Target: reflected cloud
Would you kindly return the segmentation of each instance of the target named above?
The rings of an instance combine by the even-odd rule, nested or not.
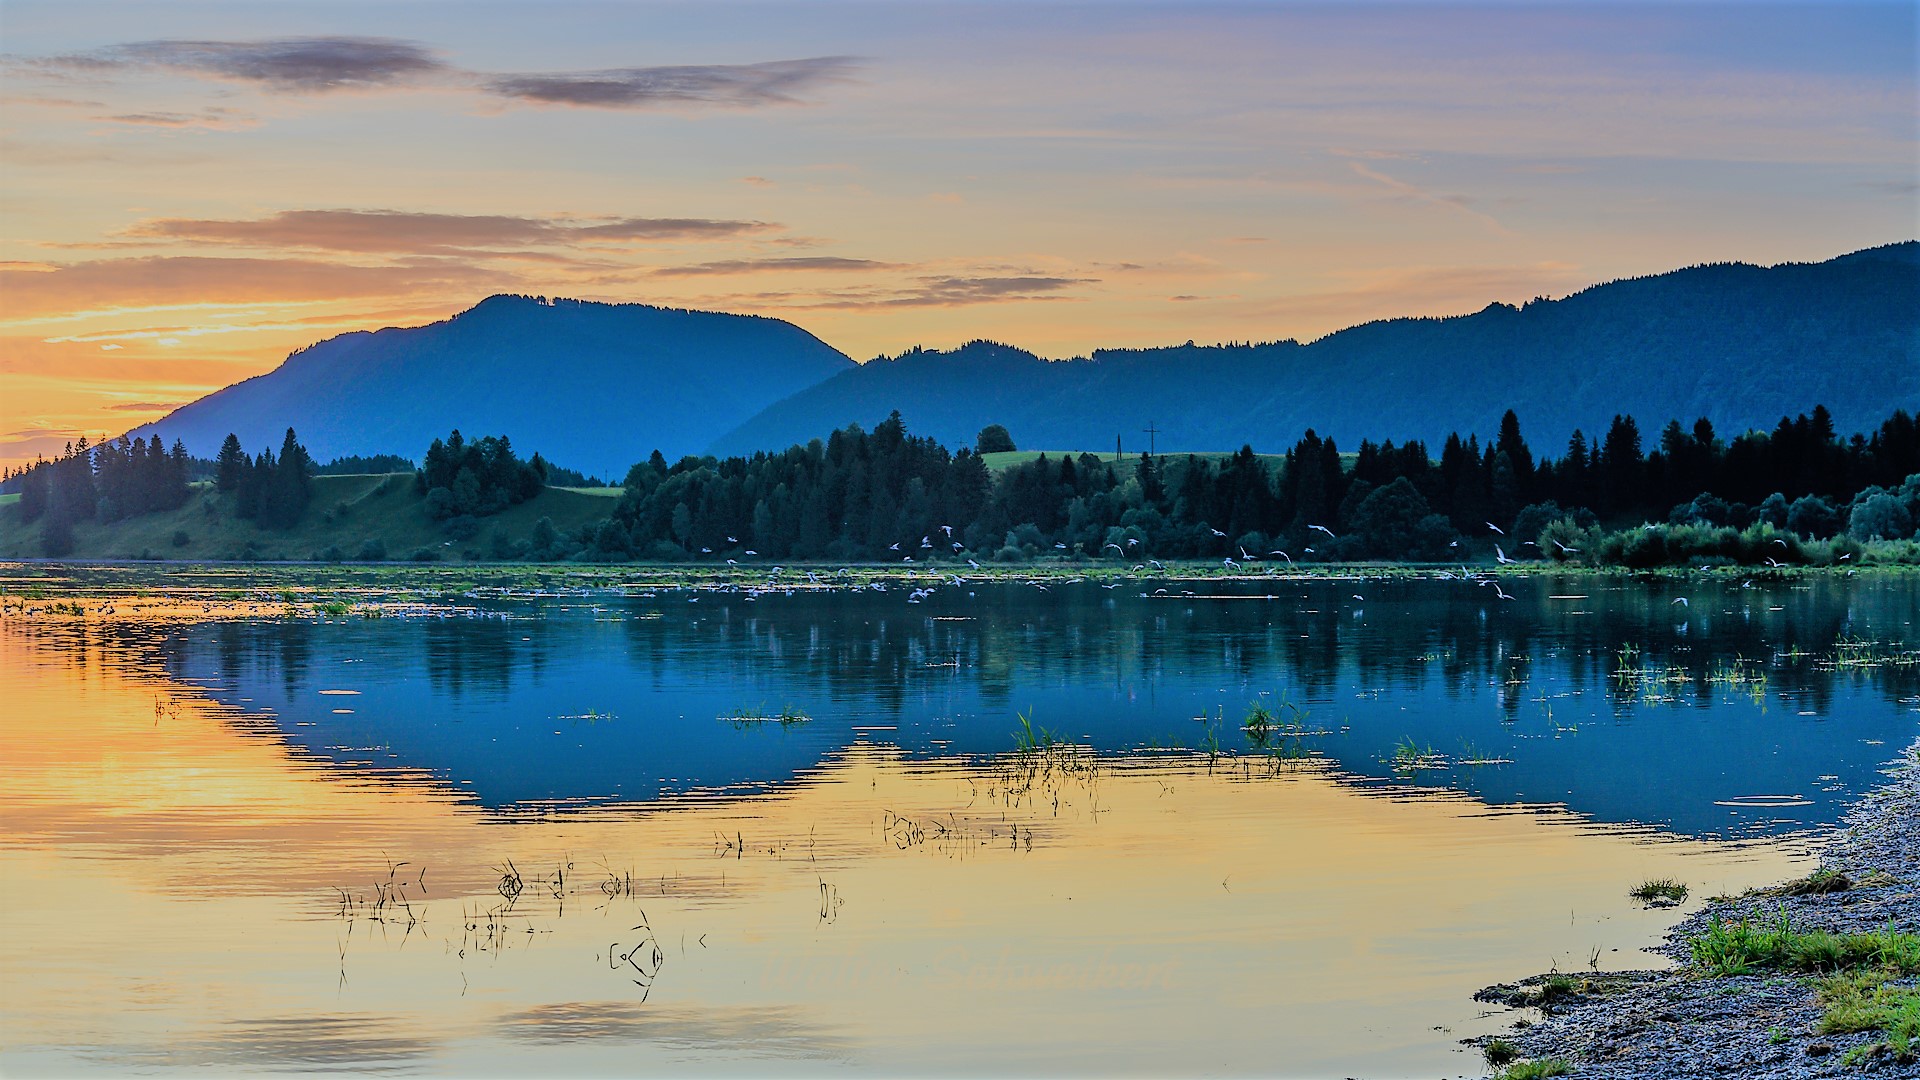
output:
[[[390,1071],[415,1069],[440,1049],[438,1041],[402,1033],[392,1018],[373,1014],[346,1014],[330,1016],[236,1019],[206,1037],[163,1046],[102,1048],[98,1057],[111,1065],[140,1068],[185,1067],[288,1071],[334,1070]]]
[[[613,1001],[556,1003],[505,1014],[497,1021],[510,1039],[532,1043],[559,1043],[590,1039],[656,1043],[680,1049],[704,1051],[729,1051],[747,1056],[768,1058],[845,1059],[855,1049],[851,1039],[827,1029],[803,1010],[790,1007],[730,1007],[678,1008]]]

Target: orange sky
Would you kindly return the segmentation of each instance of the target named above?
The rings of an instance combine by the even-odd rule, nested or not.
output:
[[[431,322],[502,291],[755,312],[792,320],[857,359],[988,336],[1056,357],[1108,346],[1311,337],[1373,317],[1458,313],[1700,262],[1814,260],[1915,235],[1914,12],[1910,5],[1178,5],[588,5],[578,9],[261,3],[130,5],[8,1],[0,90],[0,465],[51,452],[79,434],[116,434],[217,388],[273,368],[291,350],[347,330]]]

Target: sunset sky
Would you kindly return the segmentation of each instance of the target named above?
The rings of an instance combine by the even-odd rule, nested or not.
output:
[[[1316,336],[1372,317],[1456,313],[1706,261],[1811,261],[1916,236],[1916,7],[1896,4],[833,4],[103,3],[3,0],[0,30],[0,465],[129,428],[215,389],[274,368],[291,350],[347,330],[433,322],[500,291],[760,313],[792,320],[856,359],[989,337],[1061,358],[1101,347]]]

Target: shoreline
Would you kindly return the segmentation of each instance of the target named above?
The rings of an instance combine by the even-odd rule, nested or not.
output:
[[[1920,741],[1886,766],[1887,781],[1867,793],[1828,834],[1816,840],[1820,866],[1810,877],[1734,897],[1717,897],[1669,930],[1664,943],[1649,950],[1675,959],[1673,969],[1570,974],[1548,973],[1485,988],[1474,995],[1477,1001],[1541,1010],[1538,1021],[1523,1017],[1508,1032],[1462,1040],[1472,1047],[1504,1042],[1521,1065],[1562,1061],[1567,1070],[1504,1073],[1490,1064],[1491,1075],[1566,1076],[1610,1080],[1637,1078],[1730,1077],[1776,1080],[1847,1076],[1920,1077],[1920,1045],[1900,1054],[1884,1029],[1849,1032],[1822,1030],[1825,1009],[1815,996],[1822,977],[1757,966],[1753,974],[1715,975],[1693,963],[1693,941],[1715,928],[1749,920],[1755,928],[1776,929],[1783,914],[1794,931],[1857,935],[1891,929],[1910,935],[1920,931]],[[1886,981],[1890,988],[1913,988],[1919,980],[1912,973]]]

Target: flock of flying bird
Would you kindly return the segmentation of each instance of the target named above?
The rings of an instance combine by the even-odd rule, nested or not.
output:
[[[824,574],[806,570],[804,587],[797,575],[789,578],[786,566],[771,566],[764,581],[757,584],[717,583],[704,590],[743,595],[749,602],[769,593],[791,595],[803,587],[810,590],[841,588],[887,592],[887,582],[862,575],[847,566]],[[1019,575],[992,575],[973,557],[965,557],[970,570],[982,577],[970,579],[959,573],[933,567],[907,571],[908,603],[919,604],[934,596],[940,587],[961,587],[980,581],[1019,581]],[[1457,574],[1446,569],[1436,572],[1439,580],[1460,581],[1491,588],[1499,601],[1515,600],[1492,574],[1477,573],[1462,563]],[[1172,578],[1173,572],[1159,559],[1144,556],[1129,573]],[[1248,552],[1244,546],[1236,545],[1240,558],[1222,557],[1223,569],[1243,572],[1263,558]],[[1050,581],[1028,578],[1023,583],[1046,592],[1053,586],[1077,584],[1088,579],[1080,576]],[[1127,538],[1124,544],[1108,542],[1100,552],[1111,550],[1123,558],[1133,555],[1142,542],[1137,538]],[[966,546],[953,539],[952,525],[938,527],[955,556],[964,556]],[[887,550],[901,554],[903,563],[915,563],[911,541],[892,543]],[[1496,562],[1502,566],[1519,563],[1495,543]],[[1264,558],[1280,558],[1292,567],[1296,564],[1287,550],[1273,549]],[[930,533],[920,539],[917,550],[924,552],[938,550]],[[1324,534],[1330,540],[1338,538],[1332,529],[1314,523],[1307,528]],[[1580,549],[1549,539],[1565,555],[1578,553]],[[1100,585],[1107,590],[1119,589],[1126,581],[1115,581]],[[1489,521],[1485,524],[1492,534],[1504,536],[1504,531]],[[1263,576],[1275,576],[1280,568],[1275,564],[1267,566]],[[1223,530],[1209,528],[1215,538],[1224,541],[1228,536]],[[740,569],[738,558],[725,558],[728,568]],[[1170,594],[1168,589],[1161,588],[1141,596]],[[1057,541],[1052,547],[1058,551],[1068,551],[1068,545]],[[754,549],[740,549],[741,556],[758,556]],[[1315,548],[1307,545],[1302,553],[1315,554]],[[1364,603],[1364,595],[1356,593],[1351,598]],[[739,541],[730,535],[726,541],[738,545]],[[698,602],[699,595],[688,596],[689,602]],[[1539,548],[1532,540],[1521,545]],[[1673,603],[1689,604],[1684,596]],[[712,549],[703,547],[702,554],[712,554]],[[918,583],[924,571],[926,585]],[[1458,540],[1449,546],[1458,549]]]

